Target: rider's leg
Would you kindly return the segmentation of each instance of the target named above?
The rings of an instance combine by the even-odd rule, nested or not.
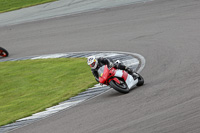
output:
[[[128,72],[128,74],[132,75],[132,76],[134,79],[135,81],[139,76],[136,72],[131,69],[131,68],[128,67],[124,70]]]
[[[127,74],[133,75],[131,76],[135,79],[134,80],[138,78],[138,74],[130,68],[120,63],[116,63],[118,64],[115,64],[116,68],[121,70],[125,70],[125,71],[129,73]]]

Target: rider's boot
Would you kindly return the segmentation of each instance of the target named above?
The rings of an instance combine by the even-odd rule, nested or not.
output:
[[[132,75],[134,79],[135,80],[140,76],[136,73],[134,71]]]

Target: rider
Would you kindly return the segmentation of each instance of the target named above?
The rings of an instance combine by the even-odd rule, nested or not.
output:
[[[99,82],[99,76],[97,70],[98,72],[98,69],[104,65],[108,65],[108,67],[113,67],[117,69],[124,70],[128,72],[128,74],[132,75],[134,79],[138,78],[138,74],[137,76],[130,68],[126,66],[121,63],[115,62],[114,64],[113,61],[114,60],[110,59],[101,57],[97,58],[95,56],[91,56],[87,58],[87,63],[91,68],[91,70],[97,82]]]

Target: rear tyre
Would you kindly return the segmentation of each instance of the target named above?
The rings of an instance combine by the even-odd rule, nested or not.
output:
[[[142,86],[144,84],[144,80],[142,76],[141,75],[137,73],[139,75],[138,80],[137,86]]]
[[[5,57],[7,57],[9,54],[7,50],[1,47],[0,48],[0,56]]]
[[[125,82],[120,84],[119,84],[113,80],[111,81],[110,81],[109,85],[114,89],[119,92],[124,94],[129,93],[130,90]]]

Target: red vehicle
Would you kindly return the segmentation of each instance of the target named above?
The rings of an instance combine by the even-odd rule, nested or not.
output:
[[[144,84],[144,80],[142,76],[141,75],[137,73],[139,77],[138,78],[134,80],[132,76],[127,73],[126,71],[120,70],[113,68],[108,68],[108,67],[106,64],[98,69],[99,78],[99,82],[102,84],[108,85],[112,88],[121,93],[129,93],[130,90],[137,86],[142,86]]]
[[[1,47],[0,48],[0,56],[5,57],[7,57],[9,54],[7,50]]]

